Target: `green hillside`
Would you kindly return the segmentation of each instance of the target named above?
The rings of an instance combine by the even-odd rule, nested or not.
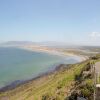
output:
[[[67,100],[67,99],[72,97],[74,98],[74,93],[76,88],[77,89],[76,93],[78,90],[82,90],[79,92],[81,92],[88,98],[92,95],[93,91],[93,76],[88,74],[86,77],[83,77],[83,71],[89,71],[90,69],[90,63],[91,63],[94,61],[90,59],[91,60],[88,60],[78,64],[68,65],[61,65],[59,69],[55,71],[54,72],[39,78],[35,80],[33,80],[27,83],[21,85],[12,90],[7,91],[2,93],[1,91],[0,96],[0,100],[2,100],[2,98],[9,98],[11,100]],[[85,91],[83,87],[84,87],[85,85]],[[75,100],[74,99],[70,99],[73,100]],[[84,83],[86,84],[83,84]]]

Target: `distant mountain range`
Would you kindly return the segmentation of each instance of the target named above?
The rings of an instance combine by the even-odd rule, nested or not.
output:
[[[0,43],[1,46],[17,46],[30,45],[38,45],[43,46],[54,47],[58,48],[56,47],[60,48],[58,47],[63,48],[75,48],[80,47],[69,43],[65,43],[52,41],[39,42],[25,41],[9,41],[7,42]]]
[[[16,45],[14,46],[19,45],[32,45],[36,43],[29,41],[9,41],[7,42],[0,43],[0,45],[2,45],[13,46]]]
[[[5,45],[19,45],[30,44],[34,44],[47,45],[51,46],[62,45],[69,45],[69,44],[58,42],[50,41],[42,42],[38,42],[26,41],[8,41],[6,42],[0,43],[0,44]]]
[[[7,41],[9,42],[4,42],[0,43],[0,46],[19,46],[32,45],[45,46],[52,48],[64,48],[68,49],[66,48],[71,49],[71,48],[74,49],[89,49],[96,48],[100,48],[100,46],[84,46],[74,45],[70,43],[66,43],[51,41],[39,42],[25,41]]]

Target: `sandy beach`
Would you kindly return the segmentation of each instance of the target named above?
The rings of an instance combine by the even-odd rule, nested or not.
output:
[[[51,48],[44,46],[36,46],[38,45],[34,46],[33,45],[29,46],[20,46],[19,48],[31,51],[40,52],[48,53],[54,55],[62,56],[67,57],[65,56],[69,57],[67,56],[76,57],[80,58],[80,62],[84,61],[88,59],[89,59],[88,56],[83,55],[79,55],[78,53],[78,55],[73,53],[65,52],[64,52],[61,50],[55,48]]]
[[[31,51],[40,52],[47,53],[53,55],[63,56],[67,58],[69,56],[70,57],[74,57],[72,58],[76,57],[74,58],[78,57],[79,61],[77,62],[81,62],[87,60],[87,57],[80,55],[76,55],[71,53],[63,52],[55,48],[51,48],[38,46],[20,46],[22,47],[17,47],[19,48]],[[20,81],[16,81],[0,89],[0,91],[4,91],[9,90],[13,88],[14,88],[19,85],[30,81],[31,80],[25,80],[27,81],[18,80]],[[50,73],[58,70],[60,66],[61,68],[62,66],[60,63],[59,65],[55,67],[55,69],[49,72],[49,70],[46,72],[39,75],[37,75],[39,76],[34,78],[36,79],[38,79],[36,78],[44,76]],[[34,80],[33,78],[32,80]]]

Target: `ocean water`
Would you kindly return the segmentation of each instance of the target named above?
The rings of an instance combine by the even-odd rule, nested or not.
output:
[[[13,82],[19,80],[25,80],[30,79],[35,77],[41,73],[48,71],[48,70],[52,70],[54,67],[55,66],[60,63],[66,63],[70,64],[71,63],[75,63],[79,61],[79,58],[75,57],[65,57],[56,55],[52,55],[50,54],[32,51],[30,51],[22,49],[11,47],[0,47],[0,88],[12,83]]]

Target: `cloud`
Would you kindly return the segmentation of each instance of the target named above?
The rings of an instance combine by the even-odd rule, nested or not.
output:
[[[90,32],[90,37],[96,38],[100,37],[100,33],[98,32],[92,32],[91,34]]]

